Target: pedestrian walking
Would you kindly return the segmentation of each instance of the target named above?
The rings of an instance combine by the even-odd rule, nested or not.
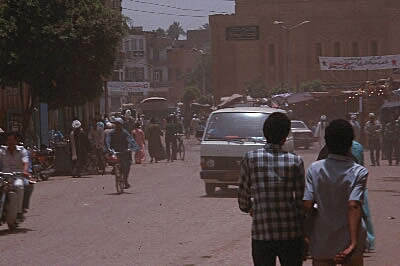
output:
[[[137,145],[141,147],[141,150],[136,152],[135,153],[135,163],[137,164],[141,164],[144,160],[145,162],[145,135],[142,129],[141,130],[141,125],[138,121],[136,124],[135,122],[135,127],[132,132],[132,135],[135,140],[137,144]]]
[[[80,177],[83,167],[85,167],[87,160],[87,156],[89,148],[89,142],[87,134],[83,130],[81,122],[78,120],[74,120],[72,123],[72,127],[73,129],[70,134],[72,162],[72,177]]]
[[[369,205],[368,194],[368,188],[365,188],[364,199],[362,203],[362,211],[363,213],[362,218],[365,225],[366,233],[367,233],[364,245],[366,251],[371,252],[375,250],[375,238],[376,240],[375,233],[373,224],[372,217]],[[351,154],[354,161],[360,165],[364,166],[364,149],[362,145],[356,141],[353,141],[351,150]],[[317,161],[327,159],[329,155],[329,151],[326,145],[320,152]]]
[[[253,219],[252,230],[252,253],[254,266],[275,265],[277,256],[282,266],[293,266],[302,265],[303,259],[303,220],[304,214],[303,210],[304,176],[304,164],[302,159],[297,155],[287,152],[282,149],[290,131],[291,123],[288,117],[282,113],[274,113],[269,116],[264,125],[263,129],[267,144],[263,149],[248,152],[244,157],[241,163],[241,169],[238,199],[240,210],[251,215]]]
[[[161,130],[160,125],[156,123],[156,119],[152,118],[148,127],[148,129],[146,133],[146,136],[148,140],[148,149],[151,160],[151,164],[154,160],[156,164],[159,160],[165,159],[164,158],[164,151],[161,140],[161,137],[163,134]]]
[[[385,159],[387,159],[390,167],[391,166],[392,166],[394,152],[395,150],[395,141],[397,141],[396,132],[396,123],[395,119],[391,119],[386,123],[384,124],[383,129],[383,151],[385,155]],[[396,159],[397,161],[398,163],[398,159]]]
[[[396,161],[396,165],[399,165],[400,163],[400,138],[399,140],[400,134],[400,117],[395,120],[395,128],[393,145],[394,147],[394,152]]]
[[[313,219],[310,235],[310,250],[314,266],[324,265],[328,266],[337,264],[358,266],[363,265],[363,253],[365,237],[365,229],[361,227],[361,220],[362,214],[361,205],[364,199],[368,172],[366,168],[356,163],[351,155],[351,149],[354,138],[354,131],[350,123],[345,120],[333,120],[326,130],[325,138],[329,153],[328,158],[313,163],[306,172],[306,186],[304,196],[304,205],[308,219]]]
[[[179,132],[179,125],[177,124],[176,117],[175,115],[170,115],[167,120],[165,135],[166,154],[167,156],[168,161],[172,162],[177,159],[177,135]]]
[[[93,136],[93,140],[96,154],[97,164],[98,169],[104,173],[105,169],[105,160],[104,156],[105,142],[105,127],[103,122],[97,122],[96,127],[96,129]]]
[[[194,136],[196,136],[197,132],[199,129],[201,121],[200,120],[196,114],[194,114],[191,123],[191,129]]]
[[[359,142],[361,137],[361,128],[360,124],[357,120],[357,116],[354,114],[353,113],[350,117],[350,121],[349,121],[352,126],[354,130],[355,138],[356,141]]]
[[[365,132],[368,140],[368,144],[370,152],[370,157],[372,165],[373,166],[380,166],[380,159],[381,145],[380,141],[382,130],[382,126],[380,122],[376,119],[376,115],[374,113],[370,113],[369,118],[370,120],[366,123],[365,128]]]
[[[327,118],[327,116],[326,115],[322,115],[319,122],[318,122],[314,133],[314,137],[318,138],[318,141],[321,149],[322,148],[325,146],[325,137],[324,139],[325,134],[325,130],[328,125]]]

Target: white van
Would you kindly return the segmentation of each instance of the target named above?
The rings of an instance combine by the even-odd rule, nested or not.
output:
[[[225,189],[230,185],[239,185],[240,164],[243,157],[247,152],[265,147],[266,141],[263,132],[263,126],[265,121],[269,115],[275,112],[281,112],[285,113],[285,111],[277,109],[260,107],[239,107],[233,108],[223,109],[213,112],[208,119],[204,134],[200,145],[201,167],[200,177],[205,183],[206,195],[212,195],[217,187]],[[284,147],[284,149],[290,152],[294,152],[294,143],[292,134],[290,134]]]

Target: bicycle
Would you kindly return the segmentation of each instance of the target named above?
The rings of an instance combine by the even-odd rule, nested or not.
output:
[[[177,138],[177,153],[180,160],[184,161],[185,159],[185,148],[183,138],[186,135],[182,134],[176,134]]]
[[[123,176],[122,175],[120,159],[120,155],[121,153],[113,151],[111,151],[111,155],[108,159],[108,162],[111,166],[112,164],[113,169],[112,173],[114,174],[115,178],[115,184],[118,195],[124,193],[124,188],[125,190],[126,183]]]

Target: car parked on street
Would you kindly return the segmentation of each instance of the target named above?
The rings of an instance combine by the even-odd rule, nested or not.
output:
[[[240,168],[241,161],[246,152],[262,148],[266,143],[263,131],[263,124],[270,114],[277,112],[281,112],[285,113],[285,111],[277,109],[261,107],[239,107],[237,108],[230,108],[217,110],[210,115],[207,123],[200,147],[201,163],[201,170],[200,174],[201,178],[205,183],[205,190],[207,195],[211,195],[215,193],[216,186],[222,189],[227,189],[229,185],[239,186]],[[290,152],[294,152],[293,136],[290,134],[286,143],[284,149]]]
[[[291,122],[291,130],[293,135],[294,141],[294,145],[295,149],[297,149],[301,147],[305,149],[309,149],[312,145],[314,141],[312,130],[308,128],[308,127],[303,121],[293,120]]]

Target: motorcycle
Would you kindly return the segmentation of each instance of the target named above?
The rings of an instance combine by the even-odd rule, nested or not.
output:
[[[44,181],[48,180],[50,176],[54,174],[55,172],[54,163],[55,165],[55,154],[54,150],[49,148],[43,147],[42,149],[38,149],[36,148],[32,149],[31,153],[32,159],[32,171],[34,178],[39,179],[39,178]]]
[[[21,173],[0,173],[0,225],[7,223],[9,230],[15,230],[19,223],[24,222],[20,219],[18,219],[18,213],[22,213],[23,211],[24,184]]]

